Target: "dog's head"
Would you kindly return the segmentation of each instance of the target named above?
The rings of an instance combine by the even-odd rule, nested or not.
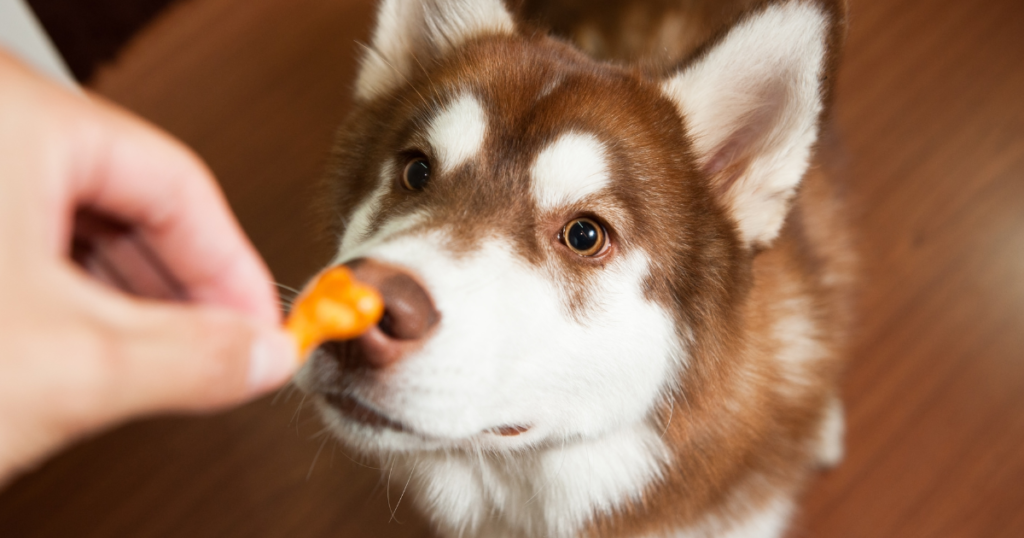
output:
[[[728,314],[748,287],[751,254],[778,235],[791,196],[806,168],[822,108],[829,19],[824,8],[808,1],[788,0],[753,11],[679,69],[657,75],[592,60],[562,41],[520,29],[500,0],[385,0],[356,85],[357,108],[341,131],[336,152],[336,210],[344,223],[338,260],[383,293],[387,312],[381,324],[357,340],[326,344],[298,377],[300,386],[316,395],[325,417],[344,440],[364,450],[406,451],[470,447],[509,450],[595,436],[649,419],[658,402],[719,367],[700,352],[734,329]]]

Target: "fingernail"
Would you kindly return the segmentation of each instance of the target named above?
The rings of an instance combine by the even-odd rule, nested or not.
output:
[[[263,333],[254,341],[251,351],[248,381],[250,390],[255,393],[261,393],[281,385],[293,374],[298,364],[296,345],[287,334],[279,331]]]

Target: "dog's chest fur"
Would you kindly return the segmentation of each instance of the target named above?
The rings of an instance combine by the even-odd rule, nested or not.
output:
[[[842,414],[837,391],[852,259],[838,200],[825,169],[812,155],[828,102],[843,25],[844,6],[838,0],[712,1],[692,0],[603,3],[603,11],[588,12],[585,3],[522,2],[510,9],[498,0],[383,0],[377,29],[356,85],[357,108],[338,135],[334,210],[343,220],[338,262],[373,258],[411,272],[432,297],[442,319],[436,331],[400,361],[383,369],[347,371],[323,354],[300,374],[299,385],[315,394],[327,422],[349,446],[382,458],[444,535],[502,537],[776,537],[782,533],[801,487],[815,467],[835,464],[842,455]],[[567,251],[564,226],[581,216],[605,230],[607,248],[592,256]],[[390,426],[369,425],[329,401],[339,394],[386,416]],[[431,183],[415,192],[401,187],[408,162],[429,162]],[[536,30],[540,21],[585,51]]]
[[[430,454],[403,460],[401,470],[406,477],[412,476],[413,486],[422,494],[416,498],[423,508],[438,515],[437,521],[447,533],[455,535],[468,531],[481,536],[571,536],[584,526],[596,510],[609,511],[621,504],[623,498],[640,498],[644,486],[661,475],[661,468],[669,459],[667,448],[653,428],[643,426],[623,430],[594,441],[568,443],[562,447],[536,451],[513,458],[484,453]]]
[[[841,365],[836,359],[842,349],[853,260],[836,197],[820,170],[810,173],[774,250],[755,259],[750,296],[739,309],[747,330],[725,355],[737,363],[728,373],[717,372],[680,389],[685,392],[660,405],[649,421],[594,439],[529,451],[513,456],[483,452],[433,453],[397,459],[396,477],[410,481],[420,508],[431,515],[445,535],[503,537],[592,535],[606,537],[699,537],[766,538],[782,534],[793,508],[792,501],[810,470],[832,466],[842,457],[842,412],[835,386]]]

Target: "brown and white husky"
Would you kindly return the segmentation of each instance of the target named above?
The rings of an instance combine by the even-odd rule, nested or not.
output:
[[[831,186],[814,157],[844,32],[845,6],[841,0],[565,2],[523,2],[510,6],[499,0],[384,0],[355,87],[356,107],[338,135],[332,179],[336,193],[332,208],[342,219],[338,259],[383,292],[387,313],[379,326],[357,340],[325,344],[297,377],[333,431],[348,447],[383,459],[444,537],[776,537],[783,534],[801,488],[815,469],[841,459],[843,424],[838,385],[850,253]]]

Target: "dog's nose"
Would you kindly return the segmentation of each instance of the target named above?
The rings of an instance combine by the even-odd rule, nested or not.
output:
[[[441,319],[430,295],[413,275],[405,269],[369,258],[360,258],[346,263],[357,279],[376,288],[381,294],[384,304],[384,313],[378,325],[351,343],[347,359],[351,366],[361,366],[377,369],[384,368],[399,361],[405,356],[420,347]]]

